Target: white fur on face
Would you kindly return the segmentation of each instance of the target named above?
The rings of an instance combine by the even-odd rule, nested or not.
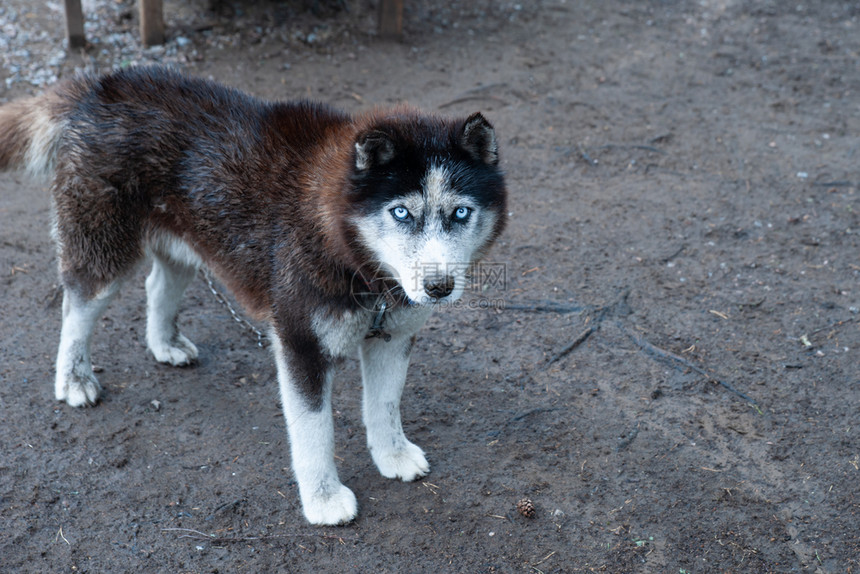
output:
[[[451,188],[449,172],[442,166],[430,167],[422,183],[422,192],[411,192],[386,204],[380,212],[370,217],[360,219],[356,222],[362,241],[372,250],[379,262],[400,284],[411,301],[420,305],[436,302],[424,289],[424,278],[451,276],[454,280],[454,290],[442,301],[451,302],[461,297],[467,286],[467,275],[478,251],[487,241],[495,222],[495,214],[482,211],[471,198],[459,194]],[[456,224],[447,229],[443,223],[458,207],[467,207],[473,210],[469,220],[463,224]],[[394,219],[389,210],[405,206],[417,224],[412,228]]]

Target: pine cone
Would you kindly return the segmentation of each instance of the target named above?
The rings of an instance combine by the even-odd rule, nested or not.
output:
[[[516,508],[520,514],[527,518],[534,518],[536,515],[536,509],[534,504],[529,498],[524,498],[516,503]]]

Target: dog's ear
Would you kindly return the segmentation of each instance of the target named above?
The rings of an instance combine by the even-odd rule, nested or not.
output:
[[[498,148],[494,129],[490,123],[479,113],[475,113],[466,120],[463,126],[460,138],[460,144],[465,151],[476,160],[484,163],[488,165],[497,165],[499,160],[498,155]]]
[[[395,145],[391,138],[386,134],[380,131],[373,130],[361,134],[357,139],[355,145],[355,166],[358,171],[365,171],[373,167],[381,166],[390,162],[395,157]]]

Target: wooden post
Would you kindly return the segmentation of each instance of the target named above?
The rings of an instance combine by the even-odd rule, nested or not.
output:
[[[164,43],[165,35],[164,31],[163,8],[163,0],[138,0],[139,4],[141,41],[144,46],[150,46]]]
[[[66,21],[66,27],[69,49],[77,49],[85,46],[84,22],[81,4],[81,0],[64,0],[64,4]]]
[[[403,14],[404,0],[379,0],[378,25],[379,37],[386,39],[401,39],[403,32]]]

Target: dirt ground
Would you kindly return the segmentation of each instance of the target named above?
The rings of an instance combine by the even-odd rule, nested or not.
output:
[[[20,173],[0,174],[0,560],[4,572],[798,572],[860,572],[860,260],[860,8],[856,2],[553,0],[515,3],[407,0],[403,43],[385,43],[374,36],[373,5],[362,2],[182,2],[166,0],[168,47],[146,50],[102,37],[84,55],[52,60],[60,77],[83,64],[102,67],[160,60],[271,99],[314,98],[354,111],[404,101],[447,115],[483,110],[496,127],[511,195],[509,228],[488,259],[497,273],[467,297],[493,307],[442,309],[420,335],[403,400],[406,434],[426,450],[433,470],[425,480],[407,484],[380,478],[365,448],[357,364],[346,362],[334,390],[340,478],[355,491],[362,511],[354,524],[317,529],[304,523],[292,475],[272,360],[198,279],[188,291],[181,328],[202,349],[199,365],[181,370],[157,364],[145,351],[143,272],[109,310],[94,338],[93,354],[106,395],[98,407],[75,410],[53,399],[53,365],[61,317],[47,192]],[[28,64],[40,71],[62,40],[62,16],[55,10],[34,11],[27,0],[4,0],[7,40],[26,34]],[[111,26],[133,38],[137,19],[133,3],[93,1]],[[0,101],[35,92],[8,53],[0,73]],[[535,518],[523,517],[514,506],[523,497],[534,501]]]

